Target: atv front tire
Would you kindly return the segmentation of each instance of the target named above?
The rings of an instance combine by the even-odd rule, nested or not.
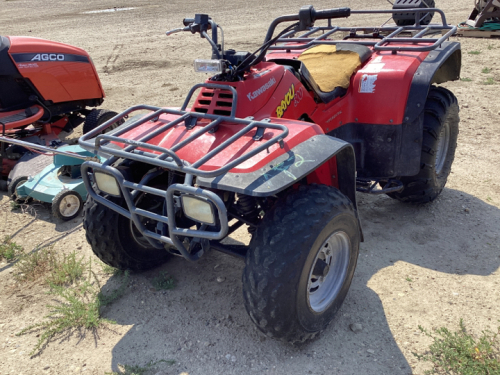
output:
[[[424,113],[423,135],[420,172],[415,176],[401,178],[404,188],[401,192],[387,194],[392,198],[409,203],[420,204],[432,201],[441,193],[447,181],[454,158],[459,130],[459,109],[456,97],[447,89],[440,87],[432,87],[429,92],[425,106]]]
[[[151,246],[147,240],[139,234],[135,226],[130,220],[111,209],[93,200],[91,196],[89,195],[85,204],[83,226],[86,232],[86,238],[96,256],[100,258],[103,262],[118,269],[140,271],[156,267],[168,261],[169,255],[165,249],[158,249]]]
[[[92,109],[92,111],[87,115],[84,123],[82,132],[85,134],[96,128],[112,118],[118,114],[116,112],[104,109]],[[116,122],[109,127],[102,133],[107,133],[118,127],[122,123]]]
[[[253,237],[246,258],[246,265],[243,275],[243,290],[245,306],[252,320],[262,332],[269,336],[291,343],[302,342],[313,337],[327,326],[339,309],[345,298],[353,277],[359,251],[360,231],[356,211],[351,201],[336,189],[322,185],[303,186],[280,201],[276,205],[264,218]]]

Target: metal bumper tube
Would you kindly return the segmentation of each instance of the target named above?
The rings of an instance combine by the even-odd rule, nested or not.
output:
[[[119,170],[108,165],[103,165],[96,162],[88,161],[82,164],[82,177],[88,193],[94,200],[131,220],[139,231],[153,247],[160,249],[164,247],[161,243],[175,247],[185,258],[191,261],[197,261],[203,254],[203,249],[194,254],[190,254],[178,236],[201,238],[212,240],[220,240],[228,234],[228,221],[226,208],[221,198],[211,191],[182,184],[173,184],[166,191],[141,184],[127,181]],[[175,220],[175,199],[174,194],[177,192],[206,198],[215,206],[220,225],[220,229],[216,232],[203,230],[196,230],[177,227]],[[114,177],[120,189],[122,195],[127,205],[128,210],[96,193],[89,178],[89,174],[93,174],[96,170]],[[167,216],[161,215],[138,208],[134,204],[134,192],[140,191],[166,198]],[[151,231],[141,222],[140,217],[146,217],[168,225],[169,237]]]

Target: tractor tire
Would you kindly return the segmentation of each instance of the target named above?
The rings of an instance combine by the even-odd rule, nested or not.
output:
[[[246,258],[246,264],[243,275],[243,294],[246,309],[250,317],[260,330],[268,336],[291,343],[300,343],[312,338],[327,326],[340,308],[346,296],[353,277],[359,252],[360,230],[356,211],[350,200],[335,188],[322,185],[310,185],[301,187],[278,201],[273,209],[265,215],[263,221],[254,234]]]
[[[432,87],[429,92],[424,111],[424,124],[420,172],[414,176],[400,178],[405,188],[401,192],[388,194],[390,197],[406,203],[421,204],[433,201],[442,191],[447,181],[455,155],[459,130],[459,109],[456,97],[447,89],[440,87]]]
[[[68,221],[77,217],[81,212],[83,204],[83,201],[81,197],[77,192],[68,190],[63,190],[57,194],[54,198],[52,202],[52,212],[54,216],[64,221]]]
[[[93,130],[105,122],[109,120],[118,114],[116,112],[104,109],[92,109],[92,111],[87,115],[84,123],[82,132],[85,134]],[[107,133],[113,130],[119,126],[123,122],[117,122],[106,129],[103,133]]]
[[[12,199],[17,200],[16,189],[20,184],[22,182],[26,181],[30,176],[34,176],[41,172],[42,170],[53,162],[53,157],[51,156],[27,152],[20,158],[12,170],[10,171],[7,182],[7,190],[8,194]]]
[[[126,270],[141,271],[153,268],[159,266],[164,263],[169,259],[169,253],[164,249],[157,249],[150,245],[144,237],[140,238],[140,234],[130,220],[111,209],[93,200],[89,194],[84,209],[84,215],[83,226],[86,232],[86,238],[96,256],[100,258],[104,263],[121,270]]]

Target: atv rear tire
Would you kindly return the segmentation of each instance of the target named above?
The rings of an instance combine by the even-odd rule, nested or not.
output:
[[[77,192],[69,190],[63,190],[57,194],[54,198],[52,202],[52,212],[54,216],[62,220],[67,221],[77,217],[80,213],[83,205],[83,201],[81,197]]]
[[[360,233],[356,210],[350,200],[336,189],[322,185],[303,186],[280,200],[272,210],[266,214],[261,225],[256,230],[246,257],[246,265],[243,275],[243,290],[245,306],[252,320],[262,332],[269,336],[291,343],[302,342],[313,337],[330,323],[344,301],[353,277],[359,251]]]
[[[86,238],[96,256],[100,258],[104,263],[121,270],[131,270],[140,271],[150,269],[158,266],[168,261],[169,255],[165,249],[157,249],[150,245],[144,238],[141,240],[136,233],[132,233],[135,227],[130,220],[111,209],[98,203],[89,195],[85,204],[83,226],[86,232]]]
[[[404,188],[402,192],[387,194],[392,198],[409,203],[420,204],[432,201],[441,193],[447,181],[454,158],[459,130],[459,109],[456,97],[447,89],[440,87],[432,87],[427,98],[424,111],[424,127],[421,157],[421,168],[419,173],[415,176],[401,178]]]
[[[96,128],[112,118],[118,114],[116,112],[105,109],[92,109],[92,111],[87,115],[84,123],[82,132],[85,134]],[[103,134],[111,131],[118,127],[121,123],[118,122],[113,124],[104,131]]]

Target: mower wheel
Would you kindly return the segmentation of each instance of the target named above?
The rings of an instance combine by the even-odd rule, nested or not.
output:
[[[83,201],[80,195],[76,192],[68,190],[63,190],[57,194],[54,198],[52,202],[52,212],[54,216],[64,221],[68,221],[78,216],[81,212],[83,204]]]
[[[112,118],[118,114],[116,112],[105,109],[93,109],[86,118],[83,127],[83,134],[85,134],[96,128]],[[106,129],[103,133],[107,133],[116,128],[122,123],[117,122]]]
[[[404,188],[401,192],[387,194],[392,198],[409,203],[420,204],[432,201],[441,193],[449,176],[454,158],[459,130],[459,109],[456,97],[447,89],[440,87],[432,87],[429,92],[424,111],[424,127],[421,157],[421,168],[419,173],[415,176],[401,178]]]
[[[149,269],[159,266],[167,261],[170,257],[168,251],[162,248],[159,249],[152,246],[140,233],[130,219],[107,207],[97,202],[89,195],[84,208],[84,215],[83,226],[86,232],[86,238],[96,256],[100,258],[103,262],[118,269],[140,271]],[[136,204],[139,207],[152,209],[155,204],[153,199],[144,193],[140,195]],[[107,197],[108,200],[112,200],[117,204],[123,204],[123,200]],[[142,223],[147,226],[155,226],[155,223]]]
[[[41,172],[42,170],[53,162],[53,156],[43,155],[34,153],[26,152],[18,161],[12,170],[10,171],[7,182],[8,186],[7,189],[9,196],[13,199],[17,199],[16,188],[23,182],[27,180],[29,176],[34,176]]]
[[[16,176],[10,183],[8,186],[8,193],[11,198],[15,201],[20,202],[26,200],[23,198],[18,198],[16,189],[28,180],[28,176]]]
[[[345,299],[353,277],[359,251],[360,231],[356,210],[350,200],[335,188],[322,185],[310,185],[301,187],[278,201],[272,210],[265,215],[263,221],[254,234],[246,258],[246,264],[243,275],[243,291],[245,306],[252,320],[262,332],[269,336],[291,343],[303,342],[312,338],[329,324]]]

